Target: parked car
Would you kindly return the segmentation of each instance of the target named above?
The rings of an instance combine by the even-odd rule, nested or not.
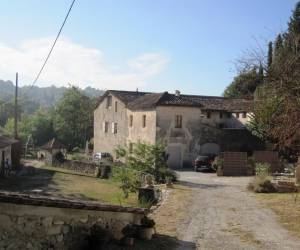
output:
[[[194,164],[194,169],[197,173],[199,171],[202,172],[216,172],[216,169],[214,165],[213,167],[214,158],[215,160],[216,155],[198,155],[195,160],[193,166]]]
[[[94,156],[94,161],[98,162],[107,161],[113,161],[113,158],[111,154],[106,152],[97,152],[99,153],[95,153]]]

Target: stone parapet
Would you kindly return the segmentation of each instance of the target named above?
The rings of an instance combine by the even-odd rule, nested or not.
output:
[[[99,246],[109,239],[121,240],[124,236],[124,228],[129,225],[141,226],[141,221],[148,212],[148,210],[140,208],[135,208],[101,204],[95,202],[74,200],[7,192],[0,192],[0,249],[70,249],[74,250],[79,249],[91,249],[93,243],[96,235]]]

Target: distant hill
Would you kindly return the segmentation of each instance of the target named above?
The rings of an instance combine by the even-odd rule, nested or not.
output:
[[[19,90],[20,95],[20,99],[25,98],[37,103],[42,106],[49,107],[53,106],[63,95],[67,88],[65,87],[58,87],[52,86],[48,87],[28,86],[22,86]],[[15,89],[14,84],[10,81],[6,81],[0,80],[0,100],[7,101],[11,100],[13,98]],[[94,97],[101,96],[104,91],[96,89],[91,87],[88,87],[82,90],[89,96]]]

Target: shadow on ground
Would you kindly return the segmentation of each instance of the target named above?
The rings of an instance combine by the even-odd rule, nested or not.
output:
[[[34,192],[43,191],[47,190],[47,192],[54,192],[58,190],[52,185],[54,184],[52,180],[55,173],[56,172],[44,169],[39,169],[31,167],[30,168],[24,167],[16,176],[12,176],[6,177],[1,179],[0,184],[0,188],[1,190],[17,192]]]
[[[215,189],[224,187],[227,185],[221,184],[210,184],[196,183],[185,181],[178,181],[178,184],[192,188],[205,189]]]
[[[148,241],[140,240],[136,239],[134,245],[132,246],[122,246],[117,244],[111,243],[106,244],[100,249],[111,250],[163,250],[174,250],[180,247],[187,250],[192,250],[196,249],[196,247],[195,243],[178,240],[177,238],[165,235],[157,234],[153,237],[153,239]]]

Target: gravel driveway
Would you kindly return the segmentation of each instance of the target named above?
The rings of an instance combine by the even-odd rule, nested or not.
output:
[[[193,194],[192,204],[187,208],[187,217],[184,223],[177,228],[178,237],[181,241],[179,249],[194,249],[190,244],[195,245],[197,249],[211,249],[215,250],[220,249],[232,250],[239,249],[263,249],[282,250],[287,249],[300,250],[300,240],[293,237],[284,228],[280,226],[276,220],[276,215],[268,209],[261,206],[252,194],[245,189],[251,177],[218,177],[214,174],[210,174],[190,172],[179,172],[180,179],[184,184],[193,188]]]

